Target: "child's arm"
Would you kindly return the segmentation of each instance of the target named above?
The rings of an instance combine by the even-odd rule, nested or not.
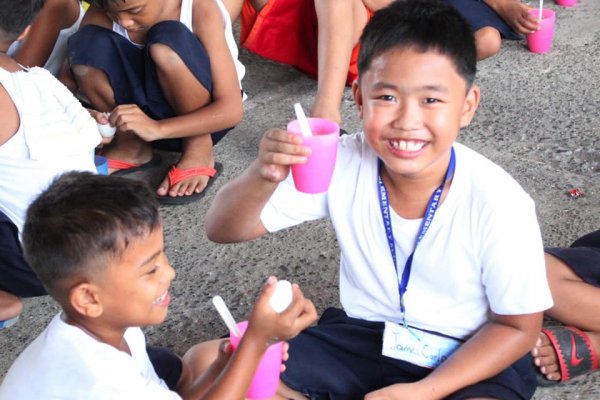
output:
[[[31,67],[36,66],[43,67],[46,63],[55,46],[60,31],[73,25],[79,16],[79,5],[72,0],[47,0],[32,24],[28,33],[23,40],[23,42],[13,58],[22,65]]]
[[[133,133],[147,141],[159,139],[180,138],[212,133],[237,125],[241,120],[243,115],[242,96],[238,78],[234,62],[226,42],[224,32],[225,28],[222,15],[214,1],[195,1],[193,10],[194,32],[202,43],[206,50],[210,60],[213,88],[211,102],[205,106],[184,114],[158,121],[150,119],[135,105],[120,105],[111,114],[111,121],[120,131]]]
[[[443,398],[460,389],[494,376],[508,367],[532,349],[542,326],[543,312],[524,315],[501,315],[493,314],[491,321],[486,324],[470,339],[464,344],[449,358],[424,379],[410,384],[401,384],[393,385],[371,393],[366,396],[365,400],[404,399],[408,398],[429,399],[438,399]]]
[[[262,235],[267,232],[260,219],[261,211],[281,181],[287,177],[291,165],[306,162],[307,157],[310,153],[310,148],[302,146],[302,138],[282,130],[274,129],[266,132],[261,140],[258,157],[242,174],[223,187],[218,193],[206,217],[205,228],[209,239],[218,242],[234,242],[250,240]]]
[[[484,0],[484,2],[503,18],[512,28],[516,32],[520,34],[526,34],[534,31],[540,29],[539,23],[536,18],[528,13],[530,7],[518,0]]]
[[[270,277],[263,289],[250,316],[247,330],[238,347],[223,370],[214,382],[208,391],[199,397],[199,392],[205,392],[201,385],[206,385],[206,380],[201,377],[188,388],[179,393],[185,399],[219,400],[224,399],[244,399],[257,367],[268,346],[278,341],[290,339],[315,321],[317,316],[316,310],[312,302],[305,298],[297,285],[293,284],[293,301],[285,311],[278,313],[271,308],[269,300],[274,290],[276,281],[275,277]],[[216,363],[222,362],[224,350],[221,346],[219,350],[219,358]],[[213,376],[216,371],[212,371]]]

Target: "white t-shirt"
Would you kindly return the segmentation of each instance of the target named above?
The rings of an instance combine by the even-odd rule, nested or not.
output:
[[[461,338],[467,338],[488,321],[490,309],[497,314],[514,315],[538,312],[552,307],[552,300],[546,279],[542,242],[533,202],[513,178],[495,164],[461,144],[455,143],[456,167],[451,187],[415,254],[405,299],[407,324]],[[341,138],[336,165],[329,192],[313,196],[295,191],[291,175],[281,183],[261,214],[261,220],[268,231],[275,231],[304,221],[327,217],[331,218],[341,250],[340,275],[340,301],[349,316],[366,320],[401,322],[398,284],[408,255],[412,252],[422,220],[405,220],[392,211],[392,223],[398,263],[398,275],[394,267],[383,224],[377,187],[377,156],[360,133]]]
[[[19,114],[20,124],[16,133],[6,142],[0,146],[0,210],[9,217],[21,233],[26,210],[35,197],[45,190],[55,177],[67,171],[74,170],[96,172],[92,154],[95,147],[102,141],[94,120],[62,83],[44,69],[36,67],[26,71],[10,72],[0,68],[0,82],[13,101]]]
[[[59,73],[66,58],[67,52],[67,44],[68,40],[78,29],[85,13],[83,6],[79,2],[79,16],[73,25],[60,31],[57,38],[53,49],[47,61],[43,67],[51,72],[54,76],[58,76]],[[7,54],[11,56],[15,54],[22,45],[22,40],[19,40],[12,43],[8,50]]]
[[[166,384],[156,374],[146,352],[144,335],[139,328],[128,328],[124,337],[131,351],[131,355],[97,340],[79,328],[63,322],[62,313],[54,317],[48,326],[23,352],[17,359],[8,372],[0,388],[0,400],[83,400],[129,400],[133,399],[156,400],[168,400],[181,399],[179,395],[169,390]]]

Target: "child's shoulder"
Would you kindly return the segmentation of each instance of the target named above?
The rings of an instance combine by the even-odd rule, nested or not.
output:
[[[517,202],[520,202],[530,198],[519,182],[508,172],[501,166],[480,153],[460,143],[455,143],[454,147],[456,154],[456,177],[459,181],[467,184],[469,193],[476,195],[484,201],[494,203],[497,201],[508,202],[512,199]]]

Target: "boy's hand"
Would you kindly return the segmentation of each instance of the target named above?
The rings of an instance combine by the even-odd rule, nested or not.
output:
[[[282,181],[289,175],[289,169],[291,165],[305,163],[312,150],[302,144],[302,138],[296,135],[290,134],[287,131],[279,129],[271,129],[264,134],[259,147],[258,161],[260,165],[260,174],[265,180],[277,183]]]
[[[302,330],[311,325],[317,319],[317,312],[312,302],[304,297],[297,284],[292,284],[293,298],[292,302],[287,309],[279,314],[270,307],[269,300],[275,289],[275,286],[277,281],[275,277],[271,276],[263,288],[249,318],[248,328],[245,335],[263,343],[266,349],[269,345],[276,342],[289,339],[295,336]]]
[[[415,399],[426,400],[439,398],[439,396],[435,396],[434,392],[430,390],[428,392],[423,390],[425,388],[417,382],[414,383],[396,384],[377,390],[367,394],[364,399],[367,400],[394,400]]]
[[[137,135],[139,137],[145,141],[153,141],[161,138],[160,123],[157,121],[149,117],[135,104],[129,104],[125,105],[119,105],[111,112],[109,120],[112,125],[117,127],[118,131]]]
[[[492,1],[485,1],[504,19],[506,23],[510,25],[514,31],[520,34],[528,34],[540,29],[540,25],[537,18],[529,14],[530,7],[527,5],[522,3],[518,0],[490,0]]]
[[[86,109],[92,117],[96,122],[96,123],[104,125],[105,124],[109,124],[109,120],[106,114],[102,112],[92,109],[88,108]],[[101,145],[103,145],[111,143],[114,137],[114,136],[107,137],[103,136],[102,135],[102,140]]]

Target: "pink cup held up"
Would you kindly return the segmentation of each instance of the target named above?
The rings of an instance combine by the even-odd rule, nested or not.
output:
[[[312,152],[306,163],[300,164],[292,165],[291,169],[296,189],[302,192],[312,194],[327,192],[332,177],[336,159],[339,140],[339,125],[332,121],[326,119],[316,118],[308,118],[309,124],[313,135],[309,137],[303,137],[303,144],[311,148]],[[299,125],[298,120],[292,120],[287,127],[287,132],[302,136]]]
[[[268,347],[256,371],[246,395],[247,399],[266,399],[274,396],[278,388],[282,362],[283,342],[278,342]],[[234,351],[238,346],[241,339],[230,332],[230,342]],[[244,321],[237,324],[243,336],[246,330],[248,322]]]
[[[555,25],[555,11],[548,9],[543,9],[542,14],[541,29],[526,36],[527,41],[527,45],[530,51],[534,53],[546,53],[551,49],[554,35]],[[539,15],[539,9],[540,8],[529,10],[529,14],[533,16],[537,19]]]
[[[556,4],[566,7],[569,7],[574,6],[577,2],[577,0],[556,0]]]

